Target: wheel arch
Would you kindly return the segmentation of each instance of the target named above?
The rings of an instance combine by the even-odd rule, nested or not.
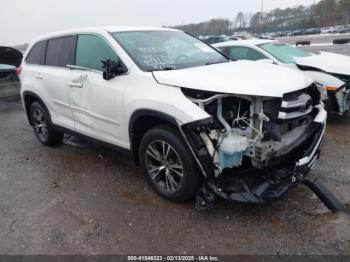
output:
[[[41,98],[36,94],[30,91],[26,91],[24,92],[23,93],[23,101],[27,117],[28,120],[30,124],[30,106],[35,102],[39,102],[47,111],[49,115],[51,121],[51,116],[49,111],[47,107]]]
[[[135,163],[138,165],[139,163],[138,149],[142,138],[147,131],[157,126],[164,124],[169,124],[177,128],[178,128],[177,120],[173,117],[164,113],[158,111],[146,109],[141,109],[134,112],[131,117],[129,123],[129,136],[131,153]]]

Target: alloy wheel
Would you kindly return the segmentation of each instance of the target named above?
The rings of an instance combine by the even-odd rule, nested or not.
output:
[[[35,132],[40,140],[44,142],[47,140],[48,136],[48,127],[46,122],[44,116],[43,112],[40,109],[36,108],[35,108],[32,113],[32,117],[33,123],[32,122]]]
[[[145,161],[146,167],[148,174],[154,183],[158,188],[164,192],[169,193],[173,193],[179,190],[181,187],[184,175],[184,169],[180,158],[178,154],[174,148],[169,144],[165,141],[157,140],[149,144],[146,150],[145,155]]]

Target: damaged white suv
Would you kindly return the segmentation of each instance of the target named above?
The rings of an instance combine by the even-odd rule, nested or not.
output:
[[[30,122],[38,139],[45,145],[51,146],[60,143],[65,132],[79,134],[118,148],[130,153],[136,163],[140,164],[151,186],[162,196],[171,200],[183,201],[197,195],[198,203],[205,206],[217,195],[233,201],[262,203],[278,199],[292,187],[298,184],[313,166],[319,156],[319,149],[324,136],[327,114],[323,107],[317,87],[311,80],[295,70],[247,61],[233,62],[216,50],[190,35],[177,30],[142,27],[112,27],[108,28],[89,28],[62,32],[40,37],[32,42],[23,60],[21,78],[22,85],[21,96]]]

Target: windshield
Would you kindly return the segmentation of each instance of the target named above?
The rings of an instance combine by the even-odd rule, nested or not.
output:
[[[266,44],[260,45],[260,49],[261,48],[276,58],[283,63],[295,63],[294,57],[307,57],[311,56],[311,54],[302,50],[286,44],[280,43],[270,43]]]
[[[120,32],[112,33],[112,35],[115,39],[124,49],[139,67],[144,71],[174,70],[217,63],[228,62],[229,60],[213,48],[209,46],[197,39],[185,33],[176,31],[129,31],[127,32]]]

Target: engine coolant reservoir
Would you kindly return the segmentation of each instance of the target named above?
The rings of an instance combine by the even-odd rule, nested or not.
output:
[[[240,136],[236,135],[231,135],[233,136],[228,136],[224,138],[220,146],[219,151],[219,157],[220,165],[222,169],[227,168],[231,168],[240,166],[242,164],[243,154],[246,149],[247,149],[248,145],[248,139],[245,137]]]

